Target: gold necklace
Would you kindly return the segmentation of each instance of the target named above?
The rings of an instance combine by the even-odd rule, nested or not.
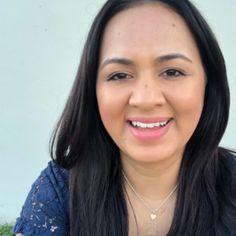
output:
[[[131,183],[128,179],[124,172],[123,171],[123,175],[128,185],[135,195],[145,207],[146,208],[149,210],[149,219],[147,231],[147,235],[156,235],[157,231],[157,223],[156,218],[157,220],[157,215],[160,210],[164,205],[168,203],[168,201],[173,194],[176,190],[178,186],[178,184],[175,185],[175,186],[167,196],[166,196],[158,207],[153,209],[147,201],[143,198],[141,194],[140,194],[136,191]]]

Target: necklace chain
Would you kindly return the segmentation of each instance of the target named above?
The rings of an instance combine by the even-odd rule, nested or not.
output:
[[[159,206],[157,208],[153,209],[147,201],[135,190],[133,186],[128,179],[124,172],[123,171],[123,175],[128,185],[134,193],[136,196],[150,212],[155,214],[156,215],[159,210],[164,206],[173,194],[177,188],[178,186],[178,184],[176,184],[174,188],[171,191],[163,200]]]

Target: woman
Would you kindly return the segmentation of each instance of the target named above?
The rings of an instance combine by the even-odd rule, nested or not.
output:
[[[52,140],[52,160],[34,184],[13,232],[25,235],[70,235],[74,236],[117,235],[160,235],[177,236],[236,235],[236,196],[235,187],[236,161],[231,152],[218,146],[227,125],[229,109],[229,94],[224,60],[217,43],[209,27],[196,8],[188,0],[108,0],[95,19],[86,42],[77,76],[67,103]]]

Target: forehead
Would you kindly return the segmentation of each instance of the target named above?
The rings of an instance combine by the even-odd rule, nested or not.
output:
[[[101,55],[102,57],[110,53],[130,53],[134,50],[146,50],[149,48],[159,50],[160,53],[166,53],[174,47],[180,50],[186,50],[188,46],[190,48],[195,47],[195,50],[197,50],[194,40],[183,18],[167,6],[161,3],[145,3],[145,4],[133,6],[132,7],[117,14],[109,21],[104,31],[101,47]]]

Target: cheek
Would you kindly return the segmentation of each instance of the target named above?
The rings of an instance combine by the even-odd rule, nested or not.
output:
[[[125,118],[124,113],[125,111],[128,98],[127,94],[124,94],[124,92],[115,90],[109,87],[104,86],[99,86],[97,89],[97,97],[99,112],[103,123],[105,127],[109,130],[112,126],[114,127],[119,124],[117,123],[123,121]]]
[[[202,113],[204,102],[204,87],[200,87],[203,89],[193,89],[187,90],[187,92],[180,94],[173,99],[173,107],[175,107],[176,118],[177,122],[177,127],[182,130],[182,132],[186,133],[186,135],[191,136],[195,129],[198,123]]]

